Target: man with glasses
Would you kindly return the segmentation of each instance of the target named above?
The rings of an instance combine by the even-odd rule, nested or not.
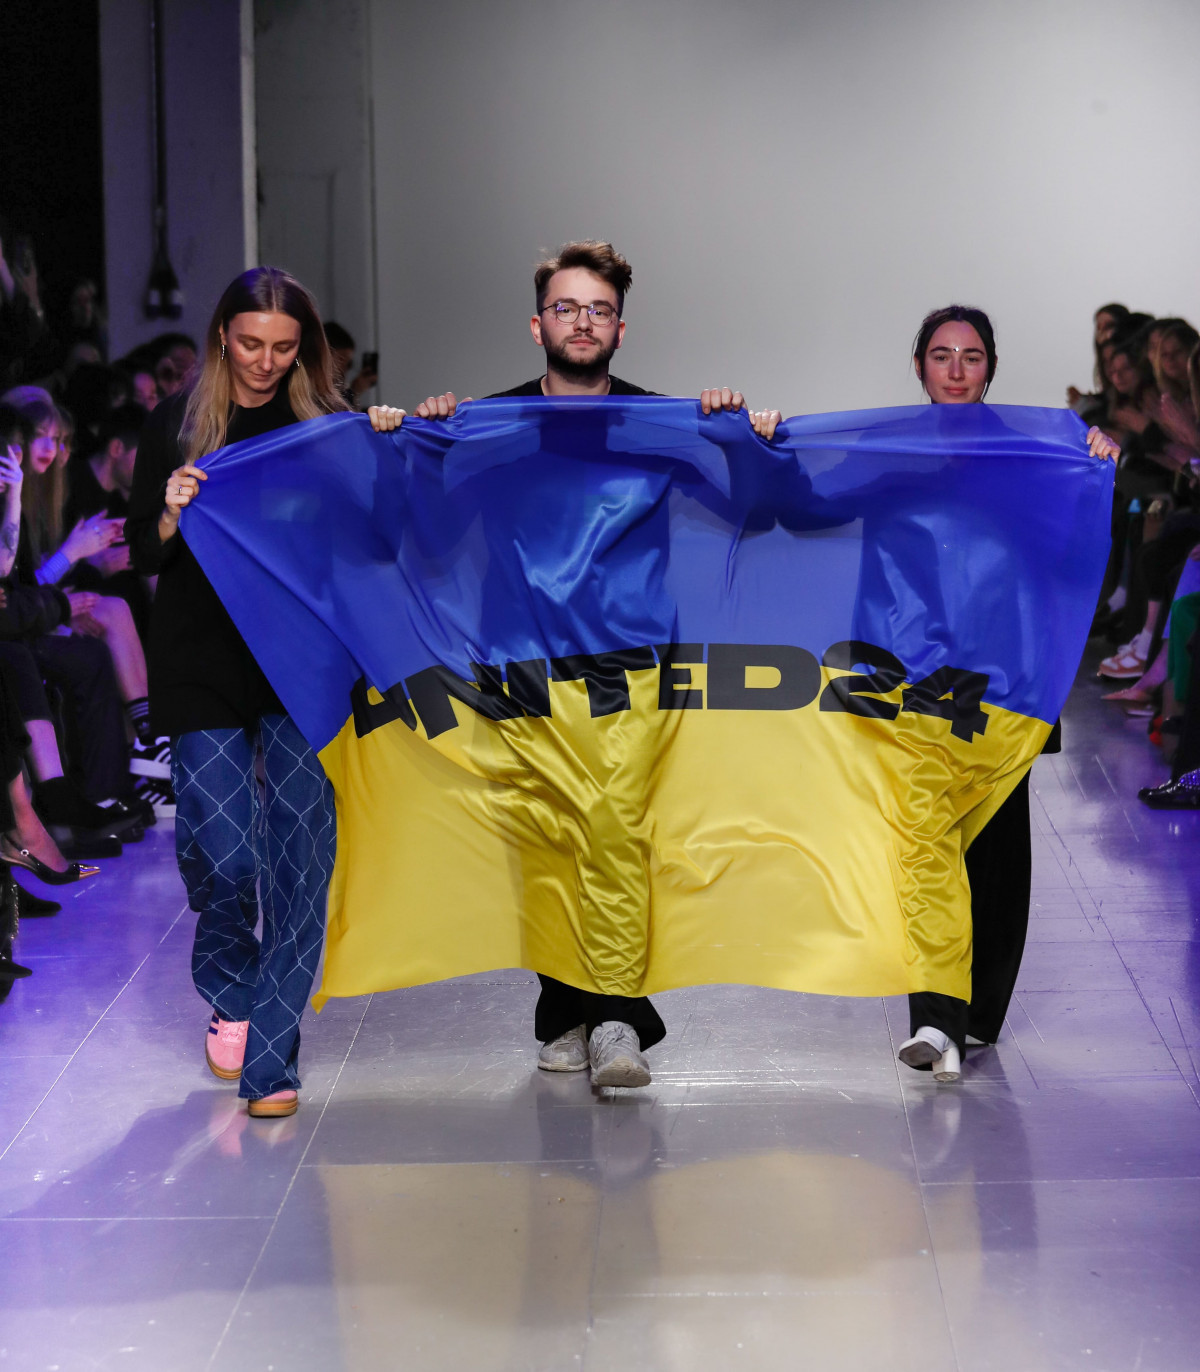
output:
[[[633,277],[629,263],[608,243],[590,240],[569,243],[535,270],[536,311],[529,322],[534,343],[545,351],[546,366],[541,377],[484,398],[555,396],[650,396],[655,394],[609,373],[611,359],[624,340],[623,305]],[[537,1066],[547,1071],[574,1072],[590,1068],[594,1086],[645,1086],[652,1080],[645,1051],[666,1036],[664,1023],[648,997],[629,998],[584,991],[538,973],[541,990],[535,1013],[535,1033],[542,1043]],[[703,414],[746,407],[743,395],[726,387],[705,389],[699,397]],[[416,416],[429,419],[449,418],[457,411],[457,398],[450,392],[429,397],[415,408]],[[374,406],[367,412],[376,430],[396,429],[404,411]],[[749,412],[755,432],[770,440],[781,417],[779,411]]]

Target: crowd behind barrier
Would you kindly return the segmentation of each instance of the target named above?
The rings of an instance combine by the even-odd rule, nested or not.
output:
[[[10,870],[0,885],[0,1000],[24,970],[12,957],[17,918],[54,914],[60,906],[24,891],[10,873],[27,869],[54,885],[98,874],[94,859],[117,857],[151,825],[174,815],[169,739],[154,736],[148,714],[145,650],[155,580],[135,572],[123,534],[139,439],[147,415],[160,401],[186,388],[197,361],[197,343],[185,333],[163,332],[117,359],[110,359],[104,313],[95,282],[75,281],[57,309],[46,304],[32,243],[0,227],[0,767],[0,866]],[[1109,567],[1092,631],[1113,646],[1098,672],[1117,686],[1105,699],[1148,724],[1149,745],[1162,750],[1171,778],[1138,794],[1155,808],[1200,808],[1200,334],[1182,318],[1157,318],[1110,303],[1094,315],[1095,371],[1090,391],[1067,388],[1069,405],[1120,443]],[[324,325],[342,395],[357,407],[376,381],[372,354],[351,379],[356,344],[346,329],[331,321]]]

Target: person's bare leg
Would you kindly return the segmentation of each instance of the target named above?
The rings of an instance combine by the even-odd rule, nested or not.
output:
[[[104,640],[110,651],[121,697],[124,704],[147,696],[147,672],[144,652],[127,602],[117,597],[101,597],[90,613],[105,629]]]
[[[1155,658],[1141,678],[1131,686],[1111,692],[1101,697],[1103,700],[1139,704],[1150,702],[1152,691],[1163,684],[1166,680],[1168,661],[1167,644],[1164,642]]]
[[[7,786],[15,820],[15,828],[3,837],[20,849],[24,848],[56,871],[65,871],[69,865],[55,842],[46,830],[34,809],[23,774],[19,773]]]
[[[28,753],[31,768],[36,781],[42,782],[62,777],[64,773],[56,735],[53,724],[48,720],[31,719],[24,722],[31,741]]]

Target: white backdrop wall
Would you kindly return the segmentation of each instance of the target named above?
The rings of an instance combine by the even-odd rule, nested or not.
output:
[[[609,237],[635,266],[618,374],[658,391],[692,393],[713,382],[742,386],[753,402],[795,412],[915,402],[907,349],[926,310],[956,299],[988,308],[996,323],[1002,364],[992,400],[1059,405],[1066,384],[1090,379],[1090,313],[1108,299],[1200,321],[1199,229],[1200,7],[1191,0],[1009,0],[1003,5],[947,6],[943,0],[603,0],[443,0],[437,5],[362,0],[369,5],[381,392],[406,406],[435,388],[479,395],[535,376],[541,358],[528,339],[532,266],[539,252],[571,237]]]
[[[361,352],[375,348],[375,297],[370,178],[367,0],[254,0],[260,260],[293,271],[315,294],[324,317],[337,320],[352,333]]]

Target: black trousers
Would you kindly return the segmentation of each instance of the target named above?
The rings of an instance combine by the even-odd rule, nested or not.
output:
[[[52,720],[53,716],[45,691],[40,670],[28,645],[21,640],[0,640],[0,664],[23,720]]]
[[[1184,707],[1181,736],[1172,764],[1172,779],[1176,780],[1184,774],[1200,767],[1200,631],[1194,634],[1188,646],[1192,666],[1189,692]]]
[[[74,634],[42,636],[29,645],[44,680],[60,689],[66,702],[67,751],[85,797],[94,803],[122,794],[129,784],[128,759],[124,714],[109,649],[100,639]]]
[[[7,788],[20,772],[24,751],[28,748],[30,740],[23,721],[14,675],[0,659],[0,830],[11,830],[15,822],[11,799]]]
[[[966,851],[973,928],[972,997],[970,1002],[930,991],[909,995],[910,1034],[924,1024],[942,1030],[963,1050],[967,1034],[991,1044],[998,1039],[1015,986],[1026,941],[1030,903],[1032,862],[1029,802],[1029,776],[1028,772]]]
[[[541,990],[535,1012],[535,1036],[543,1042],[549,1042],[581,1024],[589,1037],[597,1025],[606,1021],[617,1020],[631,1025],[638,1034],[641,1048],[645,1050],[662,1040],[667,1032],[663,1021],[647,997],[630,998],[606,995],[584,991],[538,973]]]

